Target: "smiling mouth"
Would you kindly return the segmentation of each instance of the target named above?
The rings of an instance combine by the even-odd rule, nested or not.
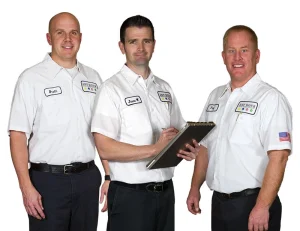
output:
[[[237,64],[232,66],[235,68],[241,68],[245,66],[242,64]]]
[[[61,46],[65,49],[72,49],[74,47],[72,46]]]

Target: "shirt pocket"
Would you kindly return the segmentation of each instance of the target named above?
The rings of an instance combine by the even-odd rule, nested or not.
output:
[[[76,116],[76,113],[73,113],[73,109],[71,99],[61,94],[60,95],[56,95],[50,96],[45,98],[42,102],[41,108],[40,127],[45,129],[46,130],[52,130],[62,126],[68,126],[70,122],[72,117]]]
[[[138,103],[140,104],[134,104],[129,106],[125,106],[122,111],[121,114],[122,119],[127,131],[132,134],[138,134],[143,133],[146,131],[152,130],[152,128],[149,116],[148,117],[148,112],[144,104],[142,103]]]
[[[233,143],[240,144],[251,144],[253,140],[253,136],[255,127],[256,126],[255,121],[255,116],[243,113],[242,114],[238,114],[236,118],[236,122],[233,125],[231,134],[229,131],[230,138],[229,136],[229,140]]]

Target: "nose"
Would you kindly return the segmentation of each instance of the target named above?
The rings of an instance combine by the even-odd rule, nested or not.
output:
[[[139,42],[138,44],[138,48],[137,46],[138,51],[144,51],[144,43],[143,42]]]
[[[242,59],[241,52],[240,51],[236,51],[234,55],[234,59],[237,60],[241,60]]]
[[[70,41],[71,39],[71,37],[69,33],[65,33],[65,39],[66,41]]]

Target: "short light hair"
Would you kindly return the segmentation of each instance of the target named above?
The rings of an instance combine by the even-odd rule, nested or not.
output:
[[[245,31],[251,36],[251,40],[254,44],[255,49],[257,50],[258,48],[258,39],[256,34],[250,27],[243,25],[237,25],[228,29],[225,33],[223,39],[223,50],[225,50],[225,47],[227,43],[229,34],[232,32],[238,32]]]

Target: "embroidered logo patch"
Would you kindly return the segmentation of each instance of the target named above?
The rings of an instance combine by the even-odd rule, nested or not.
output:
[[[216,112],[218,110],[219,106],[219,104],[209,104],[206,110],[208,112]]]
[[[172,98],[170,93],[169,92],[165,92],[159,91],[157,92],[159,97],[162,102],[167,102],[172,103]]]
[[[142,101],[140,97],[141,96],[131,96],[133,97],[129,97],[125,98],[125,102],[127,106],[130,106],[136,104],[142,103]]]
[[[245,113],[249,114],[254,115],[257,109],[258,105],[258,103],[257,102],[247,101],[240,101],[238,104],[238,105],[235,110],[235,112]]]
[[[290,133],[288,132],[279,132],[279,140],[280,142],[285,141],[291,142],[290,135]]]
[[[96,93],[98,89],[98,87],[96,83],[85,81],[81,81],[82,90],[85,92]]]
[[[49,96],[62,94],[62,90],[61,87],[57,86],[58,87],[53,87],[44,89],[44,92],[45,96],[49,97]]]

